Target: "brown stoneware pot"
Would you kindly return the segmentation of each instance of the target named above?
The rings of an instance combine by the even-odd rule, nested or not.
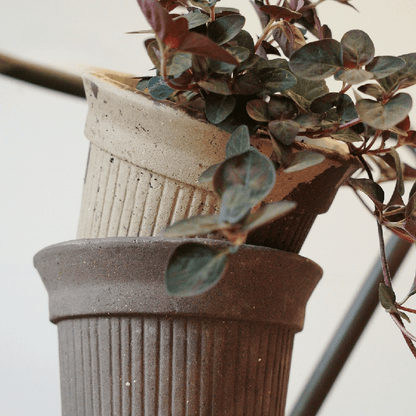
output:
[[[59,335],[62,411],[63,416],[92,416],[117,415],[166,416],[188,415],[197,416],[283,416],[285,403],[294,334],[302,329],[306,303],[322,274],[321,268],[311,261],[296,254],[269,248],[245,245],[231,259],[225,275],[216,287],[201,295],[188,298],[175,298],[167,295],[164,285],[164,268],[171,253],[184,239],[167,239],[147,237],[115,237],[77,240],[50,246],[36,254],[34,261],[49,294],[50,320],[57,325]],[[215,246],[226,245],[225,241],[197,240]]]

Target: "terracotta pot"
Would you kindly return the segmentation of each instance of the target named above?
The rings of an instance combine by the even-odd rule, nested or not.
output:
[[[96,71],[83,75],[89,109],[85,133],[91,143],[88,167],[85,182],[78,233],[78,238],[88,238],[118,236],[156,236],[170,224],[193,215],[215,213],[218,209],[218,201],[209,184],[201,184],[197,182],[201,173],[210,166],[225,160],[225,149],[229,134],[205,121],[198,113],[175,106],[172,102],[155,100],[134,88],[138,81],[127,75],[106,71]],[[282,249],[286,251],[299,252],[309,230],[317,215],[327,211],[339,187],[358,167],[357,160],[348,155],[339,143],[329,138],[331,145],[337,146],[336,150],[314,146],[298,142],[298,148],[306,147],[326,154],[325,162],[302,171],[289,174],[279,173],[276,185],[266,202],[288,199],[298,201],[298,208],[290,216],[259,230],[249,238],[248,243]],[[263,146],[261,150],[266,152],[271,150]]]
[[[167,296],[164,284],[164,267],[170,254],[184,239],[139,238],[125,237],[73,241],[55,245],[38,252],[33,261],[49,293],[50,320],[58,326],[60,355],[62,414],[83,416],[122,415],[169,416],[173,415],[240,416],[283,416],[284,410],[294,333],[302,329],[306,302],[322,274],[320,267],[299,255],[272,249],[246,245],[233,257],[225,275],[216,287],[200,296],[180,299]],[[227,243],[211,240],[199,240],[217,246]]]

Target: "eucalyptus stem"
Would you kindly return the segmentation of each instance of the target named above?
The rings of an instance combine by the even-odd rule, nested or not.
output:
[[[385,285],[389,287],[392,287],[391,282],[391,276],[389,268],[387,261],[385,249],[385,245],[382,226],[378,220],[377,219],[377,224],[379,240],[380,256],[381,261],[384,280]]]

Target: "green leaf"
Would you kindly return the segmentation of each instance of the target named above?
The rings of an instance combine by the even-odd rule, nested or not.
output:
[[[310,111],[317,113],[322,113],[327,112],[331,110],[331,108],[336,107],[337,113],[341,118],[340,122],[347,122],[354,119],[358,117],[354,104],[349,96],[345,94],[337,93],[329,93],[316,99],[311,103],[310,107]]]
[[[311,102],[315,100],[315,99],[328,93],[329,91],[325,81],[313,81],[302,79],[298,79],[297,84],[293,87],[283,92],[284,96],[289,96],[296,104],[307,112],[309,112]]]
[[[345,129],[334,133],[331,133],[330,136],[335,139],[338,140],[349,143],[359,142],[363,141],[363,138],[358,134],[351,129]]]
[[[243,16],[236,14],[231,14],[219,18],[214,21],[208,25],[208,37],[214,42],[220,45],[226,43],[232,39],[240,32],[243,27],[245,23],[245,19]]]
[[[205,113],[208,120],[213,124],[218,124],[227,118],[231,114],[234,109],[236,104],[236,100],[233,96],[227,95],[210,94],[206,97],[205,104]]]
[[[207,91],[209,91],[218,94],[227,95],[231,95],[231,93],[227,80],[223,78],[210,78],[208,79],[203,81],[199,81],[198,84],[199,86]]]
[[[284,120],[282,121],[273,121],[268,124],[269,129],[274,138],[280,142],[285,145],[291,145],[295,139],[301,127],[295,121],[289,120]]]
[[[256,75],[251,72],[248,72],[244,74],[236,77],[233,89],[236,94],[243,95],[254,95],[262,91],[262,85],[260,81],[256,76]]]
[[[219,163],[211,166],[207,169],[199,176],[198,181],[200,183],[205,183],[210,182],[213,178],[217,169],[218,169],[221,164],[222,163]]]
[[[377,99],[378,100],[382,100],[384,96],[384,93],[382,88],[377,84],[366,84],[359,87],[358,88],[359,91],[371,96]]]
[[[229,158],[244,153],[250,149],[250,136],[248,128],[245,124],[237,128],[230,137],[226,146],[226,157]]]
[[[268,112],[272,120],[288,120],[293,118],[298,112],[298,108],[293,100],[287,97],[283,96],[272,96],[268,104]]]
[[[325,160],[325,156],[323,154],[312,151],[304,150],[295,154],[295,156],[292,161],[289,167],[283,170],[286,173],[291,173],[305,169],[316,165],[323,162]]]
[[[363,66],[371,62],[374,57],[375,51],[374,45],[370,37],[364,32],[360,30],[351,30],[344,34],[341,40],[341,44],[343,53],[343,61],[344,65],[351,63],[358,66]]]
[[[258,99],[254,100],[250,100],[246,105],[246,110],[249,116],[254,120],[262,122],[270,121],[270,117],[268,111],[268,105],[265,101]]]
[[[360,178],[360,179],[351,178],[347,181],[353,186],[354,189],[362,191],[365,194],[372,200],[379,209],[383,209],[384,196],[384,192],[380,185],[373,181],[369,179]]]
[[[209,8],[215,5],[219,0],[190,0],[192,4],[198,7],[205,8]]]
[[[232,65],[224,62],[216,61],[211,60],[209,65],[211,72],[221,73],[224,74],[231,74],[236,67],[236,65]],[[228,53],[235,58],[238,63],[240,63],[244,61],[248,58],[250,54],[249,50],[243,47],[235,46],[237,47],[229,47],[225,49]]]
[[[221,198],[226,190],[234,187],[240,184],[249,190],[247,201],[248,206],[253,207],[263,200],[270,192],[273,187],[275,179],[275,169],[273,164],[270,160],[252,147],[250,150],[244,153],[228,159],[223,163],[216,172],[213,181],[214,189]]]
[[[206,245],[198,243],[185,243],[175,249],[169,260],[165,276],[165,284],[169,295],[179,297],[194,296],[205,292],[214,286],[220,279],[226,267],[228,251],[218,252],[212,248]]]
[[[158,76],[157,76],[150,79],[148,85],[148,89],[151,96],[156,99],[159,100],[167,99],[174,90],[175,89],[170,88],[165,82],[162,77]]]
[[[335,40],[331,39],[326,39],[309,43],[296,51],[291,55],[289,65],[294,74],[305,79],[318,81],[327,78],[332,75],[343,66],[341,44]]]
[[[389,312],[394,308],[395,309],[396,296],[392,288],[388,286],[383,283],[379,283],[379,299],[382,306]]]
[[[192,67],[192,55],[188,53],[181,53],[179,52],[174,54],[171,60],[167,62],[167,75],[172,76],[178,75],[181,74],[188,69]]]
[[[228,225],[220,221],[218,215],[206,215],[202,216],[197,216],[188,218],[175,223],[164,230],[163,235],[165,237],[170,237],[170,238],[191,236],[202,235],[208,234],[214,231],[226,228],[228,227]]]
[[[204,25],[210,21],[210,16],[204,13],[203,12],[202,14],[200,10],[195,10],[183,16],[188,20],[188,26],[189,30],[193,29],[200,26]]]
[[[238,46],[244,47],[244,48],[248,49],[252,56],[255,52],[255,46],[254,41],[250,33],[245,30],[241,30],[233,39],[234,42],[237,42]]]
[[[255,229],[260,227],[285,215],[289,212],[296,208],[297,203],[292,201],[278,201],[271,203],[262,205],[256,212],[252,213],[247,217],[241,230],[247,232],[253,231]]]
[[[250,200],[251,190],[243,184],[239,183],[230,188],[226,189],[221,198],[221,203],[219,215],[219,221],[232,224],[236,224],[249,214],[252,208],[249,202]]]
[[[383,78],[389,76],[393,74],[404,67],[406,63],[404,59],[398,57],[388,56],[380,56],[374,58],[371,63],[370,63],[364,68],[368,71],[372,73],[375,79]]]
[[[402,121],[409,113],[412,107],[412,100],[411,96],[405,93],[399,93],[391,98],[385,105],[381,103],[367,99],[364,99],[357,102],[356,107],[359,116],[363,122],[377,129],[385,130],[393,127]]]
[[[296,77],[290,72],[283,69],[279,68],[277,69],[270,69],[261,71],[257,75],[262,83],[264,89],[268,94],[272,94],[290,89],[297,83]]]
[[[363,69],[348,69],[346,70],[342,69],[336,73],[335,78],[336,80],[340,80],[348,84],[353,85],[368,81],[369,80],[373,78],[373,73],[367,71]]]
[[[298,116],[293,120],[303,129],[312,128],[318,125],[319,125],[319,120],[317,116],[310,114],[302,114]]]
[[[295,51],[301,48],[306,42],[301,30],[292,24],[284,21],[281,26],[277,27],[273,32],[273,37],[278,44],[285,55],[285,56],[290,57],[293,53]]]
[[[148,89],[148,84],[150,79],[148,78],[144,78],[139,81],[136,86],[136,89],[140,91],[144,91],[147,87]]]
[[[387,93],[393,90],[398,87],[401,89],[408,87],[416,83],[416,53],[409,53],[411,54],[402,55],[399,57],[405,61],[405,65],[400,69],[391,75],[384,78],[379,79],[379,83]]]

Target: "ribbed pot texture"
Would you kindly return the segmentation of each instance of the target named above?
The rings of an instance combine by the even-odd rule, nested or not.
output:
[[[294,334],[302,329],[306,303],[323,272],[316,264],[298,255],[273,249],[246,245],[233,257],[224,277],[213,289],[197,297],[175,298],[167,295],[164,285],[164,268],[170,253],[185,239],[137,238],[125,237],[73,241],[48,247],[35,256],[34,262],[48,291],[51,321],[57,324],[59,336],[62,406],[62,415],[67,416],[180,416],[283,416],[284,410]],[[200,239],[207,244],[219,246],[227,243]]]
[[[198,184],[199,175],[210,166],[223,161],[229,134],[171,102],[155,100],[134,88],[137,81],[127,75],[106,71],[95,71],[84,75],[84,84],[89,107],[85,133],[91,143],[77,238],[89,238],[119,236],[158,236],[166,227],[175,222],[195,215],[212,214],[218,211],[218,201],[209,184]],[[298,253],[317,215],[327,212],[338,189],[358,167],[357,159],[343,152],[338,146],[337,151],[304,144],[299,142],[297,146],[324,153],[326,157],[322,163],[301,171],[290,173],[278,172],[275,187],[267,198],[266,203],[284,199],[297,201],[298,207],[288,216],[260,229],[248,237],[247,244],[260,245]],[[265,153],[271,152],[270,141],[259,140],[259,148]]]

